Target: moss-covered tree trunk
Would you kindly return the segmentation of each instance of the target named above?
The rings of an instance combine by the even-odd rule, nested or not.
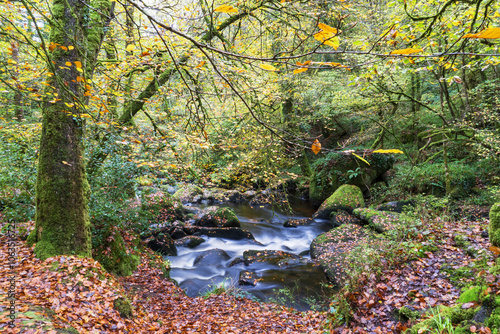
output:
[[[84,120],[81,116],[86,113],[87,96],[90,95],[88,81],[91,77],[95,62],[102,38],[103,29],[96,33],[89,28],[101,27],[107,20],[101,17],[102,13],[89,13],[87,5],[80,0],[54,0],[52,7],[51,33],[48,46],[48,68],[47,85],[43,107],[43,116],[36,190],[36,225],[28,240],[30,244],[36,243],[35,254],[42,259],[61,254],[72,254],[91,257],[91,236],[87,202],[89,197],[89,186],[86,178],[83,141],[84,129]],[[110,8],[108,0],[91,3],[101,10]]]

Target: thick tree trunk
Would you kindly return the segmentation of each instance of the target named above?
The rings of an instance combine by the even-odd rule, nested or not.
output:
[[[35,254],[42,259],[57,255],[68,254],[91,257],[91,243],[90,224],[87,203],[90,191],[85,172],[83,137],[84,133],[84,119],[80,116],[86,113],[85,107],[89,93],[88,81],[91,77],[104,30],[102,28],[109,20],[94,12],[89,15],[87,7],[84,2],[77,0],[54,0],[52,8],[52,20],[50,37],[47,85],[43,107],[43,116],[36,190],[36,225],[28,240],[30,244],[36,243]],[[110,10],[109,0],[101,0],[92,4],[104,13]]]

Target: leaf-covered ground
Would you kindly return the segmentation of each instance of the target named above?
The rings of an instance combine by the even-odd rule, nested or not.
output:
[[[9,301],[6,296],[10,283],[8,279],[12,273],[8,261],[7,236],[0,233],[0,332],[11,333],[326,333],[399,333],[412,324],[405,319],[400,318],[395,310],[405,306],[422,311],[437,305],[453,305],[460,293],[460,288],[469,281],[481,279],[490,284],[499,284],[499,278],[489,274],[476,265],[479,260],[485,266],[493,266],[494,256],[488,249],[490,245],[484,234],[488,223],[486,219],[478,222],[466,221],[451,223],[430,224],[419,236],[424,247],[430,239],[437,248],[423,252],[420,259],[383,271],[379,275],[364,277],[361,290],[350,292],[344,296],[350,300],[354,310],[352,322],[348,326],[327,330],[325,324],[326,314],[314,312],[301,313],[278,305],[260,303],[223,294],[206,298],[192,298],[185,296],[182,290],[163,277],[161,271],[151,266],[147,256],[136,272],[130,277],[117,278],[107,274],[95,260],[61,256],[42,261],[35,258],[31,248],[27,247],[21,240],[16,239],[16,304],[17,316],[14,329],[7,327]],[[116,298],[129,298],[133,307],[133,317],[120,316],[113,303]]]
[[[423,256],[417,260],[404,264],[397,268],[382,271],[377,279],[373,274],[369,277],[364,277],[361,290],[346,295],[350,300],[355,310],[352,322],[346,327],[337,328],[334,332],[339,333],[400,333],[412,325],[410,320],[399,317],[397,310],[404,306],[409,306],[411,310],[423,312],[431,307],[442,305],[450,306],[455,303],[461,292],[460,288],[465,286],[469,283],[478,284],[478,279],[491,286],[498,285],[500,281],[499,277],[490,274],[482,268],[493,266],[495,254],[488,250],[490,243],[484,232],[488,229],[488,220],[476,221],[444,222],[437,221],[427,227],[419,236],[423,245],[430,244],[427,240],[433,239],[431,243],[437,247],[431,251],[423,252]],[[486,327],[484,334],[489,331]]]
[[[133,276],[117,279],[103,271],[99,263],[93,260],[66,256],[60,256],[41,261],[35,258],[31,248],[27,247],[21,240],[16,239],[16,262],[15,275],[17,316],[14,329],[6,325],[10,320],[8,306],[10,302],[7,295],[10,284],[9,278],[12,274],[8,260],[7,235],[0,234],[0,332],[13,333],[205,333],[323,333],[322,326],[325,314],[312,312],[302,313],[277,305],[260,303],[244,299],[239,299],[223,294],[205,299],[187,297],[182,290],[163,277],[161,271],[150,266],[146,259]],[[131,318],[122,317],[113,305],[114,299],[129,297],[134,310]]]

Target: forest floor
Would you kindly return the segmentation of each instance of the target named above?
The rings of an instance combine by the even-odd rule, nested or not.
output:
[[[487,229],[488,220],[480,221],[465,221],[453,223],[431,224],[421,233],[422,241],[432,239],[437,248],[431,252],[425,252],[420,259],[383,271],[379,275],[366,277],[361,289],[347,294],[354,311],[352,321],[348,326],[332,329],[327,328],[328,315],[324,312],[300,312],[282,306],[257,302],[224,294],[193,298],[187,297],[183,291],[163,276],[160,270],[150,266],[146,258],[132,276],[117,278],[105,272],[98,263],[91,259],[66,256],[60,256],[41,261],[34,257],[33,250],[18,238],[10,239],[4,234],[0,234],[0,332],[7,333],[239,333],[398,333],[412,324],[396,315],[395,310],[406,305],[420,311],[438,305],[453,305],[460,292],[460,287],[479,278],[488,284],[498,284],[498,277],[489,274],[476,265],[479,260],[484,265],[493,265],[495,254],[488,250],[489,242],[481,233]],[[9,278],[15,276],[15,300],[16,316],[13,327],[9,327],[9,306],[8,291],[11,285]],[[116,311],[113,300],[128,298],[133,308],[132,316]],[[11,240],[15,243],[15,268],[10,268],[8,244]],[[466,241],[467,247],[457,246],[457,235]],[[478,328],[477,333],[488,333],[488,328]],[[453,271],[451,277],[443,270],[445,266]],[[462,274],[454,277],[453,272]]]

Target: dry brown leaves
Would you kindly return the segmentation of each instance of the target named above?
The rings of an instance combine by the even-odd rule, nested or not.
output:
[[[4,333],[56,333],[58,329],[72,327],[81,333],[322,333],[321,328],[325,315],[321,313],[309,312],[302,314],[292,309],[240,299],[225,295],[215,296],[207,299],[187,297],[182,290],[163,277],[160,270],[151,267],[145,259],[133,276],[118,279],[106,273],[97,262],[91,259],[68,256],[60,256],[41,261],[35,258],[32,249],[26,246],[23,241],[16,239],[16,317],[14,329],[9,327],[7,292],[10,284],[8,278],[12,273],[8,261],[7,236],[0,234],[0,331]],[[114,299],[129,295],[134,308],[134,318],[124,320],[113,307]],[[6,223],[0,223],[1,228]]]

